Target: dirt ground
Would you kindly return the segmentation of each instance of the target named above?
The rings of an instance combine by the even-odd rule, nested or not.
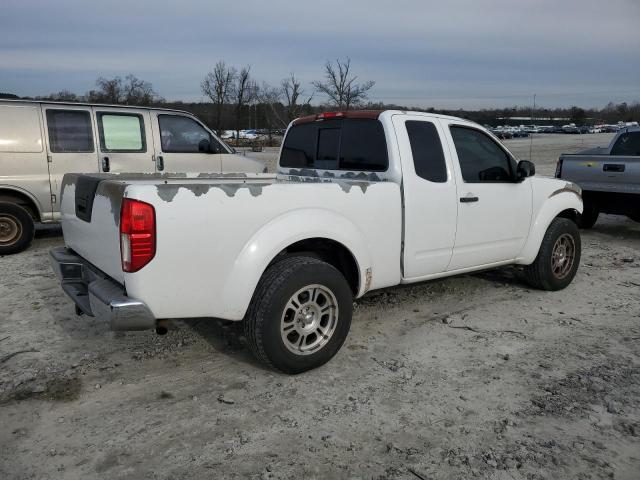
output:
[[[583,232],[583,259],[575,281],[564,291],[549,293],[527,288],[514,267],[371,293],[356,302],[351,332],[341,352],[325,367],[297,376],[286,376],[263,368],[250,356],[236,327],[204,319],[175,322],[168,335],[160,337],[151,332],[115,334],[93,318],[75,317],[71,303],[62,292],[48,264],[47,250],[63,243],[57,228],[42,229],[29,251],[0,259],[0,479],[269,479],[274,478],[433,479],[638,479],[640,462],[640,225],[622,217],[603,216],[593,230]],[[553,171],[558,146],[548,145],[546,157],[537,160],[539,171]],[[509,146],[529,150],[522,140],[512,140]]]

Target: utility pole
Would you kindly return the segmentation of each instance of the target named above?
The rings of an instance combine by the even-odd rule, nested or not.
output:
[[[533,99],[533,106],[531,116],[532,125],[534,125],[535,112],[536,102],[536,95],[534,92]],[[532,161],[532,150],[533,138],[534,132],[531,132],[530,137],[530,148],[529,161]]]

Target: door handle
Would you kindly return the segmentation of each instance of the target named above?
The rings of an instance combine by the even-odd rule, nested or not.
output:
[[[604,164],[603,169],[603,171],[608,172],[624,172],[625,170],[625,165],[623,164]]]
[[[157,156],[156,167],[158,171],[163,171],[164,169],[164,163],[162,154]]]
[[[103,172],[109,172],[110,170],[110,165],[109,158],[108,156],[104,156],[102,160],[102,168]]]
[[[469,195],[467,196],[459,198],[461,203],[465,203],[478,202],[479,200],[480,199],[476,196],[473,196]]]

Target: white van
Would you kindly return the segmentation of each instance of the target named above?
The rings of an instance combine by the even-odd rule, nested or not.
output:
[[[15,253],[25,249],[33,238],[35,222],[49,223],[59,221],[59,196],[63,174],[71,172],[84,173],[113,172],[144,173],[167,172],[263,172],[264,166],[261,162],[238,155],[194,116],[187,112],[166,109],[88,104],[6,100],[0,100],[0,255]]]

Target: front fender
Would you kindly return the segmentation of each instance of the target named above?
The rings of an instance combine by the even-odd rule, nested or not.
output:
[[[243,247],[226,282],[223,297],[225,301],[225,318],[241,320],[245,314],[259,280],[269,264],[282,250],[299,241],[314,238],[324,238],[338,242],[346,247],[353,255],[357,263],[360,286],[358,296],[363,294],[366,287],[366,268],[371,265],[371,260],[363,232],[352,222],[342,215],[334,211],[314,208],[287,212],[275,218],[255,233]]]
[[[528,265],[534,262],[540,248],[542,240],[550,224],[561,212],[572,209],[580,213],[584,210],[581,196],[577,191],[567,188],[554,191],[543,203],[532,223],[527,241],[516,263],[521,264]]]

